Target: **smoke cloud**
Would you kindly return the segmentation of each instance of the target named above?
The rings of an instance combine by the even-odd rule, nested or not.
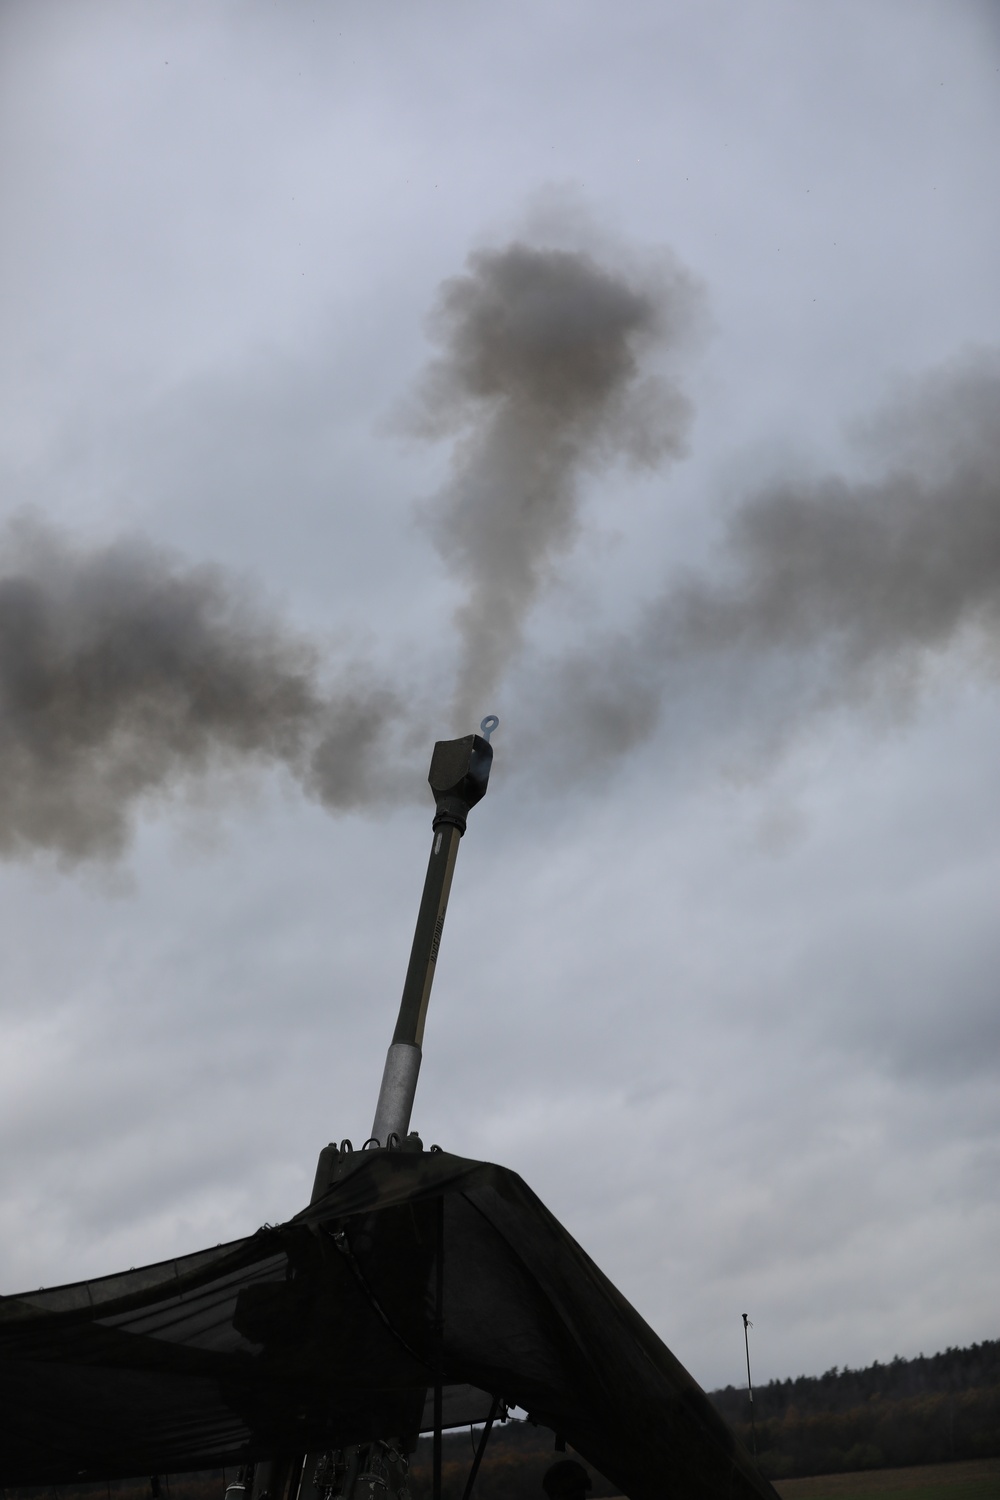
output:
[[[223,773],[249,763],[283,767],[328,808],[363,806],[372,796],[379,736],[398,711],[392,692],[342,674],[335,691],[325,691],[318,650],[252,601],[248,591],[212,567],[184,567],[170,555],[139,542],[87,550],[37,520],[21,518],[0,537],[0,854],[8,857],[46,850],[66,864],[122,852],[139,802],[174,790],[183,779],[208,772]]]
[[[620,756],[656,732],[666,704],[682,736],[696,731],[698,716],[774,729],[861,694],[913,692],[927,664],[960,641],[974,647],[977,667],[996,671],[1000,641],[1000,353],[981,352],[917,384],[866,430],[865,441],[878,460],[874,478],[856,483],[838,475],[762,487],[731,513],[715,572],[671,577],[627,633],[523,673],[545,697],[545,723],[557,712],[580,771]],[[45,851],[67,865],[121,853],[141,805],[170,796],[193,777],[233,774],[248,766],[282,769],[329,810],[383,805],[399,793],[402,742],[417,731],[414,712],[367,666],[333,661],[217,568],[187,566],[168,553],[137,541],[87,547],[24,515],[0,533],[0,858]],[[682,453],[690,412],[686,397],[652,364],[682,347],[699,311],[700,289],[669,257],[645,264],[517,242],[470,256],[465,273],[443,284],[430,329],[442,352],[425,370],[408,420],[422,436],[454,439],[452,478],[424,510],[437,546],[465,590],[455,711],[460,732],[471,727],[518,655],[528,610],[579,530],[582,478],[614,462],[653,467]],[[523,736],[515,758],[526,765],[533,751]]]
[[[584,748],[594,762],[622,753],[654,731],[665,703],[691,705],[692,695],[759,724],[794,724],[816,710],[876,696],[889,705],[911,700],[929,666],[950,648],[964,646],[975,669],[995,672],[1000,662],[1000,352],[981,352],[917,383],[866,429],[866,444],[880,459],[881,473],[863,483],[832,474],[809,483],[775,482],[750,497],[731,514],[716,575],[674,578],[647,608],[635,633],[551,669],[567,707],[575,703]]]
[[[600,263],[586,252],[513,243],[500,250],[481,250],[469,256],[466,273],[444,282],[429,328],[442,353],[425,370],[411,415],[411,428],[425,438],[455,438],[451,479],[426,510],[435,544],[467,594],[457,616],[462,641],[454,708],[458,725],[476,718],[518,651],[527,614],[559,556],[570,548],[578,529],[582,473],[621,460],[635,467],[653,467],[682,453],[690,416],[689,402],[670,380],[648,369],[650,358],[684,343],[700,307],[700,290],[692,278],[665,254],[643,266]]]
[[[250,766],[283,768],[329,810],[355,808],[392,801],[399,777],[385,746],[415,728],[413,712],[366,667],[336,664],[254,601],[249,590],[215,568],[191,566],[138,540],[88,549],[35,517],[21,517],[0,533],[0,858],[46,851],[66,865],[122,853],[141,806],[168,797],[196,777],[235,774]],[[442,353],[427,368],[411,409],[412,425],[423,437],[455,439],[452,479],[427,510],[434,539],[467,592],[459,617],[462,645],[454,705],[459,730],[474,724],[517,651],[527,612],[557,558],[574,541],[582,472],[616,461],[651,467],[682,451],[690,406],[677,387],[648,368],[650,359],[683,343],[701,296],[693,280],[665,254],[639,265],[606,254],[601,263],[581,251],[516,244],[471,255],[465,273],[443,283],[430,327]]]

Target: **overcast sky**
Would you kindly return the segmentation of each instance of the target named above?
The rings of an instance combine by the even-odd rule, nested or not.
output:
[[[430,743],[497,711],[495,778],[464,839],[432,1002],[414,1122],[427,1142],[517,1169],[707,1388],[742,1379],[742,1311],[749,1311],[759,1380],[997,1338],[996,1247],[1000,1240],[1000,803],[996,791],[1000,606],[1000,295],[1000,23],[995,6],[964,0],[733,0],[393,5],[7,0],[0,10],[0,431],[3,732],[0,736],[0,1291],[80,1279],[237,1237],[304,1206],[321,1145],[368,1134],[430,844]],[[170,706],[149,732],[175,747],[137,780],[116,728],[80,769],[75,728],[42,756],[48,699],[12,708],[26,649],[12,614],[28,575],[48,589],[60,662],[76,648],[82,609],[107,604],[109,557],[177,581],[185,621],[204,583],[205,634],[186,635],[196,670],[220,615],[241,619],[276,672],[302,660],[333,718],[322,761],[307,757],[311,706],[290,740],[174,745]],[[531,301],[572,273],[574,329],[605,307],[629,355],[610,386],[572,410],[474,386],[467,320],[526,264]],[[517,510],[524,444],[553,509]]]

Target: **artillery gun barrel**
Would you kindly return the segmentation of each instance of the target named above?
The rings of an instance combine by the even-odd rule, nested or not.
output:
[[[465,831],[469,811],[486,794],[493,754],[488,738],[499,722],[494,714],[482,719],[481,733],[435,743],[428,779],[437,806],[432,825],[432,846],[393,1038],[388,1050],[369,1145],[401,1144],[408,1131],[420,1065],[424,1027],[460,839]],[[250,1500],[333,1500],[333,1495],[349,1500],[366,1477],[358,1470],[362,1455],[371,1445],[360,1445],[344,1457],[348,1465],[337,1486],[324,1480],[324,1464],[332,1455],[281,1456],[256,1464]],[[337,1172],[340,1153],[333,1143],[321,1150],[311,1200],[314,1204],[324,1195]],[[441,1432],[441,1382],[435,1388],[435,1497],[440,1496]],[[246,1500],[246,1488],[241,1479],[233,1489],[232,1500]]]
[[[481,733],[435,743],[428,779],[437,806],[432,826],[432,845],[395,1030],[388,1052],[370,1137],[384,1147],[393,1135],[401,1142],[408,1131],[420,1066],[424,1027],[459,844],[466,827],[469,811],[486,794],[493,754],[488,738],[499,722],[494,714],[482,720]]]

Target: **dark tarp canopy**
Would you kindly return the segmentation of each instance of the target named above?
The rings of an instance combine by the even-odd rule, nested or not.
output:
[[[282,1453],[315,1451],[427,1427],[428,1388],[442,1381],[446,1424],[482,1420],[494,1394],[560,1434],[633,1500],[660,1500],[671,1493],[689,1500],[775,1500],[775,1493],[685,1369],[515,1173],[441,1152],[370,1151],[343,1158],[329,1192],[287,1224],[262,1229],[248,1239],[111,1277],[0,1299],[0,1481],[13,1486],[204,1469]]]

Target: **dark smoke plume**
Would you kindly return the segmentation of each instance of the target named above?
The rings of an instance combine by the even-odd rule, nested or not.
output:
[[[912,692],[927,665],[961,642],[979,668],[1000,667],[1000,355],[983,353],[914,387],[868,434],[882,467],[868,483],[831,475],[808,484],[772,483],[736,507],[713,575],[675,576],[644,609],[634,630],[534,672],[544,698],[539,725],[558,715],[580,770],[620,755],[654,733],[665,708],[686,739],[704,718],[730,728],[797,724],[818,709],[857,698]],[[398,741],[414,731],[413,713],[368,670],[331,662],[215,568],[185,566],[163,551],[135,542],[86,549],[36,520],[22,518],[0,533],[0,858],[45,850],[66,864],[122,852],[141,804],[171,795],[190,778],[256,766],[283,768],[328,809],[381,805],[395,796]],[[697,288],[668,263],[646,271],[609,270],[584,253],[516,245],[471,256],[468,273],[444,284],[434,326],[444,352],[424,376],[418,414],[423,433],[457,436],[452,481],[431,507],[436,540],[467,590],[457,702],[460,732],[472,727],[519,646],[526,611],[578,526],[578,484],[585,469],[616,459],[651,465],[680,451],[688,405],[672,386],[643,371],[648,354],[677,342],[698,300]],[[516,760],[526,766],[532,751],[523,734]]]
[[[169,792],[189,776],[252,764],[284,766],[328,808],[351,808],[369,800],[370,756],[365,754],[397,710],[388,690],[344,682],[332,694],[324,691],[317,650],[253,603],[247,593],[212,567],[185,568],[168,554],[137,542],[84,550],[38,521],[20,519],[0,537],[0,856],[47,850],[66,863],[118,854],[126,844],[138,801]]]
[[[584,470],[621,459],[634,466],[654,466],[682,452],[690,415],[688,401],[670,381],[647,371],[648,358],[685,340],[701,297],[695,282],[665,255],[642,269],[601,264],[584,252],[514,243],[501,250],[482,250],[469,256],[467,273],[444,282],[429,331],[443,351],[424,374],[411,426],[424,437],[455,437],[452,478],[428,509],[434,539],[449,567],[465,586],[466,598],[457,615],[463,642],[454,707],[457,724],[476,718],[518,650],[526,615],[559,555],[571,546],[578,527],[579,482]]]
[[[622,753],[654,732],[662,711],[689,724],[700,714],[738,729],[741,719],[768,731],[792,728],[813,712],[848,702],[877,701],[890,707],[911,701],[928,669],[950,649],[963,646],[974,669],[996,672],[1000,664],[1000,353],[980,353],[918,384],[868,428],[868,442],[881,459],[881,474],[865,483],[833,475],[807,483],[777,482],[754,494],[731,514],[716,574],[674,578],[647,608],[635,632],[550,669],[544,692],[578,719],[581,749],[594,763]]]

